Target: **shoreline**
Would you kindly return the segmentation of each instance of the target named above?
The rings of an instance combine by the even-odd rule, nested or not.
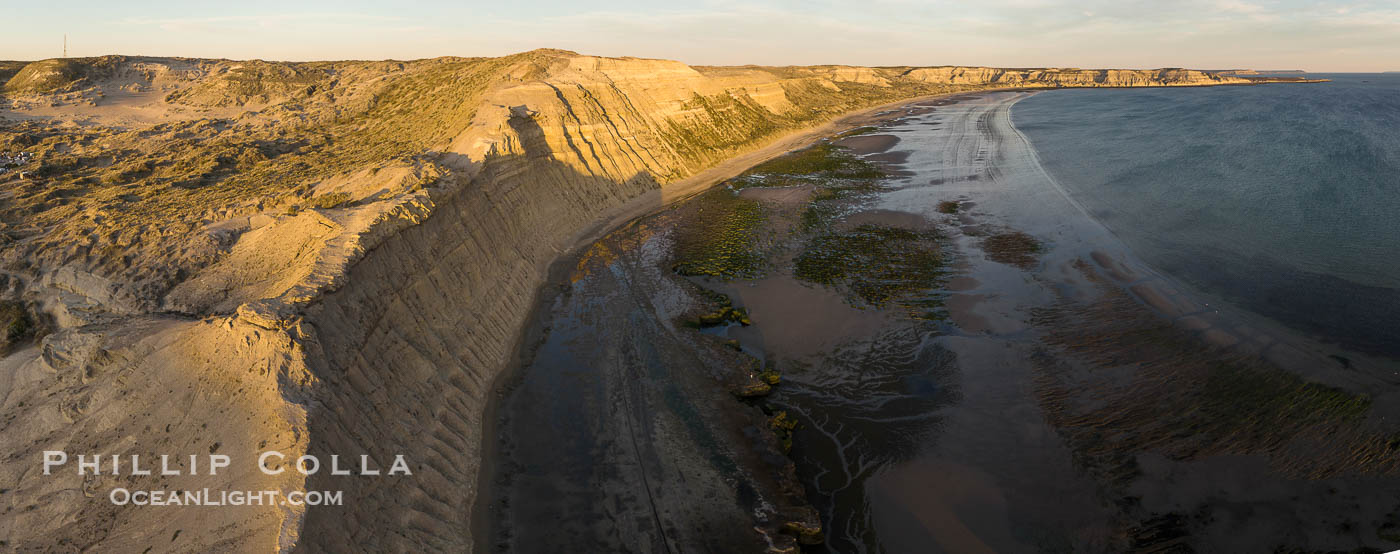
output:
[[[663,185],[657,191],[650,191],[600,215],[594,224],[575,234],[570,247],[559,252],[560,257],[590,243],[632,220],[645,216],[692,197],[759,164],[789,152],[809,146],[819,140],[833,136],[843,129],[853,128],[879,121],[881,113],[908,107],[914,104],[966,95],[996,92],[1039,92],[1057,90],[1106,90],[1129,89],[1200,88],[1235,86],[1252,86],[1269,84],[1314,83],[1330,82],[1330,78],[1311,80],[1268,80],[1255,82],[1167,85],[1119,86],[1012,86],[977,89],[914,97],[890,102],[844,114],[820,125],[794,131],[773,139],[767,144],[752,151],[736,155],[689,177]]]
[[[1057,323],[1048,326],[1035,322],[1039,316],[1032,317],[1026,328],[1031,338],[1017,338],[1015,333],[1007,334],[1006,345],[1022,342],[1033,345],[1049,341],[1057,345],[1049,346],[1056,357],[1078,358],[1073,364],[1099,364],[1098,358],[1111,363],[1096,371],[1110,371],[1114,365],[1144,363],[1135,359],[1147,353],[1127,348],[1115,350],[1110,346],[1120,341],[1133,340],[1133,333],[1159,333],[1164,337],[1190,337],[1167,339],[1185,349],[1195,349],[1206,352],[1204,360],[1250,360],[1261,357],[1272,362],[1284,361],[1293,363],[1273,365],[1282,374],[1273,375],[1267,363],[1258,375],[1263,390],[1276,390],[1280,383],[1297,383],[1285,386],[1312,387],[1317,380],[1357,393],[1373,395],[1371,419],[1393,416],[1395,411],[1383,399],[1387,391],[1365,387],[1366,382],[1375,383],[1375,379],[1352,376],[1340,370],[1319,354],[1304,356],[1294,348],[1298,342],[1308,340],[1294,332],[1272,339],[1275,349],[1255,348],[1251,340],[1259,340],[1261,327],[1250,317],[1261,318],[1229,305],[1222,307],[1201,302],[1196,292],[1143,261],[1104,224],[1091,216],[1045,169],[1029,139],[1011,124],[1010,107],[1027,95],[1015,98],[1007,104],[1004,114],[991,116],[992,136],[996,135],[994,128],[1001,122],[1020,139],[1030,163],[1029,170],[1051,186],[1058,200],[1072,206],[1083,224],[1059,221],[1043,212],[1062,214],[1048,198],[1022,186],[1003,190],[985,190],[990,184],[986,179],[967,181],[963,189],[952,192],[962,201],[970,201],[981,214],[979,218],[1002,222],[1014,228],[1023,229],[1038,237],[1049,237],[1052,243],[1034,277],[1060,289],[1055,295],[1060,298],[1048,304],[1031,296],[1023,296],[1022,306],[1045,306],[1030,309],[1031,314],[1046,310],[1053,312],[1074,313],[1094,307],[1095,289],[1113,291],[1132,300],[1126,304],[1119,300],[1096,313],[1100,316],[1077,322],[1074,318],[1051,320]],[[1113,388],[1122,385],[1094,384],[1094,377],[1086,377],[1083,369],[1051,369],[1037,363],[1029,372],[1037,383],[1058,371],[1066,372],[1065,388],[1040,402],[1040,407],[1052,420],[1057,433],[1065,436],[1070,448],[1079,450],[1077,443],[1098,440],[1074,430],[1076,418],[1092,421],[1100,416],[1087,407],[1119,397],[1124,401],[1152,401],[1153,392],[1172,394],[1194,385],[1165,383],[1144,385],[1141,393],[1124,395]],[[1017,312],[1016,302],[998,301],[998,297],[1015,296],[1016,280],[992,277],[997,271],[985,272],[987,285],[969,290],[969,297],[981,293],[988,297],[975,302],[969,311],[975,315],[995,321]],[[1110,434],[1116,425],[1131,444],[1132,437],[1162,432],[1182,432],[1180,428],[1159,430],[1140,424],[1147,419],[1110,420],[1103,422],[1103,432]],[[985,360],[973,366],[991,366],[999,358],[995,348],[973,346],[979,342],[988,342],[980,334],[949,340],[964,346],[961,352]],[[1008,152],[999,168],[987,170],[993,175],[992,181],[1017,182],[1015,156]],[[1073,267],[1077,260],[1088,260],[1094,273],[1100,275],[1101,283],[1075,284]],[[1327,467],[1346,466],[1347,462],[1331,461],[1333,457],[1350,455],[1346,448],[1339,445],[1316,454],[1316,465]],[[1204,462],[1173,462],[1179,466],[1171,472],[1183,472],[1186,463],[1198,464],[1191,478],[1200,480],[1223,479],[1218,472],[1227,469],[1205,469]],[[1289,490],[1293,485],[1283,477],[1260,477],[1261,485],[1275,491]],[[1254,470],[1272,475],[1279,467],[1294,468],[1285,471],[1298,471],[1295,460],[1286,462],[1275,459],[1274,464]],[[1103,397],[1092,400],[1058,400],[1055,394],[1083,396],[1100,386]],[[1180,363],[1188,365],[1199,363],[1190,351],[1167,351],[1157,353],[1181,357]],[[1337,489],[1353,489],[1357,495],[1365,495],[1355,482],[1333,480]],[[942,195],[931,195],[926,202],[902,202],[907,206],[928,206],[948,195],[946,189]],[[1373,439],[1348,439],[1353,441],[1351,448],[1375,448]],[[1154,331],[1155,321],[1171,322],[1176,331]],[[1387,472],[1384,465],[1361,465],[1360,472]],[[994,432],[969,422],[972,436]],[[1264,447],[1238,446],[1225,442],[1219,449],[1279,448],[1275,446]],[[1075,345],[1086,342],[1106,342],[1104,347],[1083,349]],[[1266,408],[1253,408],[1264,418],[1274,417],[1275,413]],[[964,240],[965,251],[976,252],[974,238]],[[1365,433],[1338,423],[1342,434]],[[1285,443],[1290,440],[1282,424],[1277,432],[1286,434],[1273,439]],[[1104,318],[1114,321],[1097,330],[1092,325]],[[1319,412],[1308,416],[1326,418],[1332,416],[1318,407]],[[1147,480],[1166,478],[1152,469]],[[1208,400],[1197,398],[1183,401],[1187,406]],[[1131,314],[1135,311],[1145,311],[1151,316],[1146,319]],[[961,456],[945,454],[943,460],[964,460]],[[1165,403],[1158,409],[1171,410],[1184,409]],[[1000,159],[994,146],[986,158]],[[975,266],[998,270],[994,265],[975,262]],[[1300,371],[1299,365],[1314,367],[1316,371]],[[1288,505],[1281,494],[1272,501]],[[1006,488],[1006,494],[1019,494],[1015,487]],[[977,444],[981,439],[968,437],[969,444]],[[945,438],[958,433],[944,429]],[[988,383],[988,387],[995,390],[1002,385]],[[1151,413],[1143,413],[1138,418],[1152,418]],[[919,162],[917,155],[910,161],[911,166]],[[1100,428],[1091,425],[1092,433],[1097,433]],[[1336,470],[1330,470],[1321,470],[1325,476]],[[1057,264],[1066,269],[1056,272]],[[1104,328],[1109,334],[1097,335]],[[1069,331],[1064,333],[1064,325],[1069,325]],[[1164,444],[1172,444],[1164,436]],[[1266,348],[1271,343],[1267,340],[1263,344]],[[1034,177],[1025,183],[1035,183]],[[888,202],[879,207],[891,207]],[[1116,332],[1128,333],[1119,337]],[[1326,390],[1313,387],[1314,391]]]
[[[1400,386],[1400,377],[1388,379],[1382,376],[1381,361],[1377,355],[1358,351],[1328,342],[1231,302],[1217,294],[1202,290],[1152,265],[1135,252],[1117,232],[1096,217],[1055,177],[1046,170],[1038,149],[1008,115],[1007,124],[1029,153],[1038,171],[1051,186],[1086,219],[1113,237],[1125,259],[1128,278],[1115,278],[1127,291],[1160,316],[1178,326],[1201,335],[1206,342],[1217,347],[1235,349],[1246,355],[1262,355],[1290,372],[1358,393],[1372,393],[1377,385]],[[1286,348],[1282,352],[1268,353],[1256,343],[1267,340]],[[1246,328],[1244,337],[1219,329]],[[1349,360],[1344,366],[1333,362],[1340,355]],[[1014,105],[1029,96],[1013,100],[1007,111],[1014,110]],[[1285,84],[1300,81],[1277,81]]]
[[[844,114],[820,125],[794,131],[773,139],[767,144],[752,151],[736,155],[689,177],[663,185],[659,190],[650,191],[600,215],[594,224],[576,234],[569,249],[560,251],[560,256],[588,244],[628,222],[686,200],[761,163],[835,135],[842,130],[861,126],[880,121],[882,113],[907,108],[914,104],[968,95],[995,92],[1037,92],[1057,90],[1107,90],[1130,89],[1201,88],[1274,84],[1330,82],[1329,78],[1300,81],[1267,81],[1235,83],[1123,86],[1009,86],[967,90],[914,97],[890,102]]]
[[[965,281],[949,291],[963,302],[949,305],[956,329],[936,340],[958,356],[961,375],[959,402],[938,410],[950,420],[939,432],[940,441],[907,465],[892,466],[891,475],[903,475],[901,483],[871,482],[871,487],[943,487],[932,476],[953,473],[987,485],[948,497],[928,496],[915,505],[888,494],[876,509],[880,521],[912,516],[928,525],[932,537],[956,529],[948,546],[979,544],[1010,548],[1017,543],[1000,530],[1030,516],[1036,529],[1051,533],[1128,516],[1098,513],[1096,486],[1085,479],[1103,479],[1097,473],[1065,464],[1083,439],[1062,427],[1076,407],[1072,402],[1051,407],[1023,388],[1048,370],[1030,362],[1033,349],[1055,335],[1030,316],[1036,309],[1053,309],[1070,316],[1097,305],[1092,299],[1106,290],[1118,291],[1115,302],[1103,309],[1123,319],[1123,330],[1189,316],[1169,317],[1167,310],[1195,300],[1150,266],[1140,261],[1112,231],[1091,216],[1046,172],[1028,138],[1010,124],[1010,106],[1024,94],[986,113],[994,121],[984,130],[968,123],[982,119],[955,114],[987,104],[989,95],[1004,95],[1008,91],[973,91],[940,96],[966,96],[966,102],[910,115],[920,99],[896,103],[910,110],[889,117],[880,133],[898,135],[901,140],[862,154],[888,158],[895,189],[873,205],[860,208],[873,223],[907,212],[959,229],[953,239],[968,259],[957,271]],[[486,438],[496,434],[501,398],[526,376],[525,370],[539,339],[550,332],[547,322],[559,293],[551,291],[581,253],[575,246],[550,264],[550,278],[541,286],[511,358],[516,361],[493,383]],[[985,250],[978,227],[1023,229],[1049,243],[1034,266],[1018,269],[999,261],[972,258]],[[486,509],[497,449],[484,440],[477,509]],[[1006,511],[990,520],[970,520],[956,502],[1000,502]],[[949,118],[943,125],[958,124],[957,128],[939,132],[914,131],[910,121],[930,113]],[[986,441],[1018,441],[1012,461],[986,455]],[[948,218],[932,212],[937,200],[951,196],[967,208]],[[734,296],[739,305],[754,306],[741,281],[717,286]],[[1051,478],[1011,485],[1003,481],[1024,474],[1023,462]],[[785,325],[781,317],[773,324],[771,311],[754,311],[758,330]],[[1263,480],[1269,490],[1287,490],[1289,480],[1277,481],[1266,465]],[[1208,341],[1202,328],[1158,332]],[[477,517],[472,523],[473,534],[486,539],[487,518]],[[927,155],[951,156],[957,163],[930,166]],[[1197,477],[1207,482],[1219,478],[1217,469],[1200,469]],[[945,150],[926,140],[940,135],[957,149]],[[1018,140],[1025,157],[1004,159],[1004,147],[1013,151]],[[1074,507],[1054,516],[1051,506],[1062,499]],[[804,387],[800,380],[779,392],[788,396]],[[982,376],[968,369],[1011,367]],[[1051,186],[1036,193],[1026,187],[1038,180]],[[1161,468],[1152,465],[1150,480],[1164,479]],[[1002,118],[1013,137],[996,133]],[[809,141],[834,136],[807,131]],[[983,413],[1007,413],[1007,417],[987,419]],[[932,178],[935,183],[914,186],[914,180]],[[820,435],[798,438],[802,446]],[[826,317],[804,320],[820,326]],[[1333,485],[1353,490],[1346,480]],[[888,149],[911,155],[888,156]],[[1128,485],[1111,480],[1114,490]],[[1018,437],[1033,428],[1032,438]],[[1107,535],[1094,540],[1120,540]]]

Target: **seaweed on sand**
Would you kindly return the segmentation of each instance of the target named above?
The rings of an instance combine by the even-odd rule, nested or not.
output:
[[[1033,356],[1035,393],[1048,421],[1069,446],[1076,464],[1097,481],[1121,511],[1119,525],[1135,550],[1162,552],[1187,549],[1205,533],[1194,520],[1190,537],[1183,535],[1177,522],[1143,506],[1138,486],[1145,472],[1139,463],[1146,452],[1180,464],[1247,456],[1268,462],[1268,471],[1259,478],[1287,481],[1389,476],[1400,472],[1399,442],[1393,425],[1384,425],[1372,410],[1373,398],[1365,393],[1344,390],[1294,374],[1255,355],[1209,346],[1193,333],[1160,318],[1119,287],[1104,281],[1085,263],[1075,264],[1089,281],[1098,283],[1101,296],[1090,302],[1065,299],[1056,306],[1032,310],[1032,321],[1045,343]],[[1201,497],[1202,509],[1220,506],[1220,500]],[[1400,519],[1395,526],[1377,529],[1376,534],[1400,529]],[[1354,531],[1344,528],[1332,532],[1355,536]]]
[[[845,138],[873,133],[881,130],[877,127],[871,126],[864,126],[846,131],[837,135],[836,138]]]
[[[931,231],[918,231],[882,225],[865,224],[848,231],[830,231],[813,237],[795,261],[794,274],[797,278],[813,283],[844,288],[861,301],[876,307],[883,307],[895,303],[915,311],[918,316],[935,318],[936,300],[927,293],[938,287],[944,278],[947,262],[939,245],[940,235]]]
[[[769,420],[769,427],[774,433],[779,440],[784,452],[790,452],[793,444],[793,431],[798,427],[799,423],[796,419],[792,417],[784,410],[780,410],[773,415]]]
[[[789,153],[754,167],[739,177],[736,181],[740,187],[755,186],[783,186],[807,183],[821,184],[833,180],[869,180],[883,178],[886,174],[878,165],[855,156],[843,147],[825,142],[808,148]]]
[[[841,211],[837,202],[880,190],[880,180],[887,175],[877,164],[857,157],[844,147],[825,142],[807,148],[789,153],[752,168],[733,181],[733,186],[739,189],[753,187],[777,187],[807,185],[815,187],[815,192],[801,216],[799,231],[812,232],[827,229],[838,219]]]
[[[1226,454],[1266,455],[1275,469],[1286,475],[1321,478],[1348,472],[1382,474],[1400,470],[1400,465],[1390,445],[1394,435],[1367,424],[1373,398],[1308,380],[1259,358],[1204,346],[1199,338],[1157,318],[1117,287],[1102,285],[1103,298],[1088,305],[1067,304],[1033,311],[1033,323],[1043,331],[1048,350],[1035,357],[1038,393],[1048,417],[1091,471],[1117,485],[1134,476],[1134,453],[1151,450],[1180,461]]]
[[[1018,267],[1022,269],[1033,269],[1039,261],[1038,256],[1043,250],[1042,244],[1035,238],[1025,233],[1017,231],[1011,231],[990,236],[982,241],[982,247],[988,258],[997,262]]]
[[[725,279],[756,278],[762,275],[764,258],[759,247],[759,233],[767,219],[766,209],[759,202],[741,197],[727,189],[717,189],[694,200],[697,211],[687,224],[677,227],[673,253],[675,261],[673,267],[679,274],[691,276],[715,276]]]

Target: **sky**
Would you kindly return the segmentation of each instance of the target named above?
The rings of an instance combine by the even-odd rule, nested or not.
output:
[[[62,56],[65,33],[70,57],[114,54],[282,60],[409,59],[442,56],[497,56],[546,46],[597,55],[675,59],[694,65],[980,65],[1004,67],[1156,67],[1298,69],[1320,72],[1400,70],[1400,0],[1371,1],[1221,0],[881,0],[735,1],[721,0],[592,2],[575,0],[414,1],[384,0],[206,2],[199,0],[0,0],[0,59],[32,60]]]

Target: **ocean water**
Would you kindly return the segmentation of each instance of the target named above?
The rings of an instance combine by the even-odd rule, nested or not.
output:
[[[1149,264],[1208,295],[1347,350],[1400,360],[1400,74],[1330,74],[1331,83],[1168,89],[1058,90],[1037,94],[1013,106],[1012,123],[1030,140],[1047,171],[1092,214]]]

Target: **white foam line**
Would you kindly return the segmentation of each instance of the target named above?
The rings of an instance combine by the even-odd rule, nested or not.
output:
[[[1037,150],[1025,135],[1015,125],[1011,115],[1011,109],[1016,103],[1037,93],[1033,92],[1028,94],[1018,96],[1007,102],[1006,117],[1006,124],[1019,140],[1023,143],[1033,162],[1036,170],[1072,205],[1076,208],[1087,218],[1112,233],[1112,230],[1092,216],[1088,210],[1076,199],[1050,174],[1045,169]]]
[[[1081,203],[1051,174],[1046,170],[1037,150],[1031,141],[1015,125],[1011,115],[1011,108],[1018,102],[1040,92],[1038,91],[1016,97],[1007,102],[1006,117],[1006,125],[1022,143],[1029,154],[1035,169],[1054,189],[1087,220],[1113,238],[1113,244],[1100,244],[1099,247],[1112,247],[1120,261],[1131,264],[1130,269],[1147,275],[1142,279],[1138,279],[1135,283],[1146,281],[1155,278],[1176,287],[1180,290],[1194,290],[1160,272],[1137,256],[1122,238],[1114,230],[1092,215],[1090,211]],[[1192,294],[1191,297],[1200,297],[1200,294]]]

